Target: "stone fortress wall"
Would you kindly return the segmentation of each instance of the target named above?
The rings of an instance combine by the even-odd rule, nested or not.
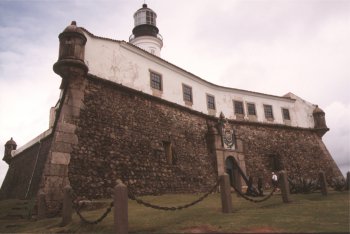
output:
[[[128,186],[138,194],[153,194],[191,192],[205,192],[214,184],[218,176],[217,157],[212,147],[213,143],[208,135],[208,123],[215,125],[218,119],[137,91],[132,90],[126,87],[94,77],[89,77],[85,92],[84,107],[81,111],[76,131],[79,141],[72,152],[69,167],[69,178],[71,185],[76,192],[93,198],[109,196],[117,178],[121,178]],[[272,124],[250,123],[246,121],[229,121],[235,130],[235,134],[243,143],[243,152],[247,176],[263,177],[266,182],[270,182],[271,171],[283,169],[287,170],[290,177],[300,177],[317,178],[319,170],[324,170],[329,178],[342,175],[328,152],[324,150],[321,138],[312,130]],[[168,160],[167,144],[171,146],[172,160]]]
[[[36,196],[38,192],[44,193],[50,210],[57,210],[62,200],[63,188],[70,184],[77,195],[92,198],[110,197],[110,193],[117,179],[121,179],[137,194],[189,193],[206,192],[216,181],[218,176],[226,171],[226,160],[231,156],[235,158],[247,176],[263,177],[266,181],[270,181],[271,171],[286,169],[290,177],[316,177],[320,170],[325,170],[328,179],[342,175],[320,138],[329,130],[326,125],[324,112],[319,108],[290,94],[287,98],[215,86],[137,47],[127,43],[94,36],[72,22],[59,36],[60,42],[59,57],[53,68],[62,78],[61,88],[62,95],[53,117],[50,136],[40,159],[42,169],[38,168],[32,196]],[[4,158],[10,165],[9,171],[1,190],[23,186],[27,183],[28,172],[17,172],[26,164],[32,164],[37,151],[29,148],[13,153],[10,149],[5,152]],[[225,105],[221,105],[219,99],[214,114],[207,110],[204,92],[199,98],[195,97],[200,92],[194,92],[193,106],[184,105],[181,93],[181,82],[192,85],[193,90],[202,90],[205,85],[212,95],[214,88],[218,90],[217,96],[226,97]],[[245,95],[239,100],[256,102],[260,109],[256,120],[238,119],[233,115],[232,100],[240,99],[222,94],[222,90]],[[233,129],[237,143],[237,148],[227,150],[221,145],[218,124],[221,109],[228,117],[228,125]],[[260,96],[279,109],[283,107],[291,108],[291,123],[286,123],[277,117],[272,121],[265,121],[262,113]],[[164,79],[162,93],[154,93],[150,86],[150,70],[162,72]],[[16,196],[25,192],[14,190],[6,193]],[[116,79],[107,76],[110,71],[115,72]],[[177,87],[176,92],[170,93],[173,87]],[[87,53],[85,58],[85,44]]]
[[[45,162],[47,158],[48,152],[51,146],[52,137],[48,136],[31,146],[27,148],[11,160],[6,176],[1,187],[0,198],[14,198],[25,199],[35,197],[37,193],[39,188],[39,184],[41,180]]]

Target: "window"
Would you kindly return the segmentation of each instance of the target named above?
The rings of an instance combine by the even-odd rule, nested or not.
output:
[[[146,23],[145,18],[146,20],[146,12],[144,11],[139,11],[141,12],[137,12],[134,17],[135,19],[135,26],[142,25],[140,24],[144,24]]]
[[[289,109],[285,108],[282,108],[283,119],[286,120],[290,120],[290,116]]]
[[[146,11],[146,23],[149,24],[156,25],[156,19],[155,14],[149,11]]]
[[[134,25],[136,26],[144,24],[149,24],[157,26],[156,25],[156,14],[148,10],[141,10],[134,14],[135,23]]]
[[[183,89],[183,97],[184,101],[189,102],[193,103],[191,102],[193,102],[192,89],[191,87],[184,84],[182,85]]]
[[[243,102],[239,101],[234,101],[234,110],[235,114],[245,115],[244,114]]]
[[[264,111],[266,120],[267,119],[273,119],[274,117],[273,118],[273,113],[272,106],[270,105],[264,105]]]
[[[215,97],[211,95],[207,94],[207,108],[210,109],[215,110]]]
[[[256,115],[256,111],[255,104],[253,103],[247,103],[248,115]]]
[[[150,76],[151,88],[159,90],[162,90],[162,76],[160,74],[156,73],[155,73],[151,71],[150,74]]]

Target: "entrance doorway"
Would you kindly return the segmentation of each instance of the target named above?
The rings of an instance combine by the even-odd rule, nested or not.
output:
[[[241,191],[242,184],[241,182],[241,178],[239,168],[239,166],[235,158],[231,156],[230,155],[227,159],[226,157],[225,164],[226,172],[229,176],[230,181],[230,185],[233,186]]]

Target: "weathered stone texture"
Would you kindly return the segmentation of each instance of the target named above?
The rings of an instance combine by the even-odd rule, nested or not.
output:
[[[263,177],[266,182],[270,182],[271,178],[271,171],[276,170],[287,170],[289,178],[297,177],[312,178],[317,179],[320,170],[324,170],[328,179],[333,177],[342,176],[340,171],[331,157],[331,156],[325,153],[320,145],[322,143],[316,132],[311,130],[288,127],[253,124],[234,124],[236,134],[244,141],[244,152],[247,171],[247,174],[256,178]],[[277,162],[274,163],[273,157],[277,158]]]
[[[117,86],[111,87],[110,83],[93,80],[87,85],[84,101],[85,108],[81,110],[80,117],[76,132],[79,142],[72,152],[69,168],[69,177],[72,187],[77,193],[90,197],[109,197],[117,179],[121,180],[138,194],[155,194],[185,192],[205,192],[215,183],[217,176],[215,159],[214,155],[209,155],[206,142],[207,126],[205,117],[196,115],[165,105],[159,100],[134,93]],[[164,146],[164,142],[171,142],[173,157],[172,162],[167,162]]]
[[[86,87],[83,107],[80,112],[80,116],[76,123],[77,127],[75,133],[78,139],[78,144],[74,146],[70,160],[68,173],[70,182],[73,189],[78,195],[92,198],[109,197],[117,179],[121,179],[129,189],[137,194],[154,194],[192,192],[206,192],[217,180],[218,171],[215,152],[213,145],[212,138],[208,137],[208,121],[211,125],[218,121],[214,118],[159,99],[98,78],[89,77]],[[302,176],[310,178],[316,178],[320,170],[324,170],[328,178],[342,175],[330,155],[326,153],[322,141],[312,129],[304,129],[272,124],[251,123],[244,121],[231,121],[237,137],[242,143],[243,152],[247,175],[257,178],[262,176],[266,182],[270,182],[271,176],[271,171],[285,169],[290,177]],[[166,154],[173,151],[173,157],[170,162]],[[170,144],[173,150],[166,148]]]
[[[1,188],[1,193],[0,197],[3,199],[8,198],[18,198],[22,199],[35,197],[39,188],[39,183],[41,179],[44,166],[46,160],[48,155],[49,150],[51,146],[52,137],[50,136],[44,139],[40,142],[35,144],[19,154],[14,157],[9,166],[9,168]]]

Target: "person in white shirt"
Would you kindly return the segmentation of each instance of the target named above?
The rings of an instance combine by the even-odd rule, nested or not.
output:
[[[272,183],[273,187],[277,187],[278,185],[278,179],[277,175],[273,172],[272,173]]]

